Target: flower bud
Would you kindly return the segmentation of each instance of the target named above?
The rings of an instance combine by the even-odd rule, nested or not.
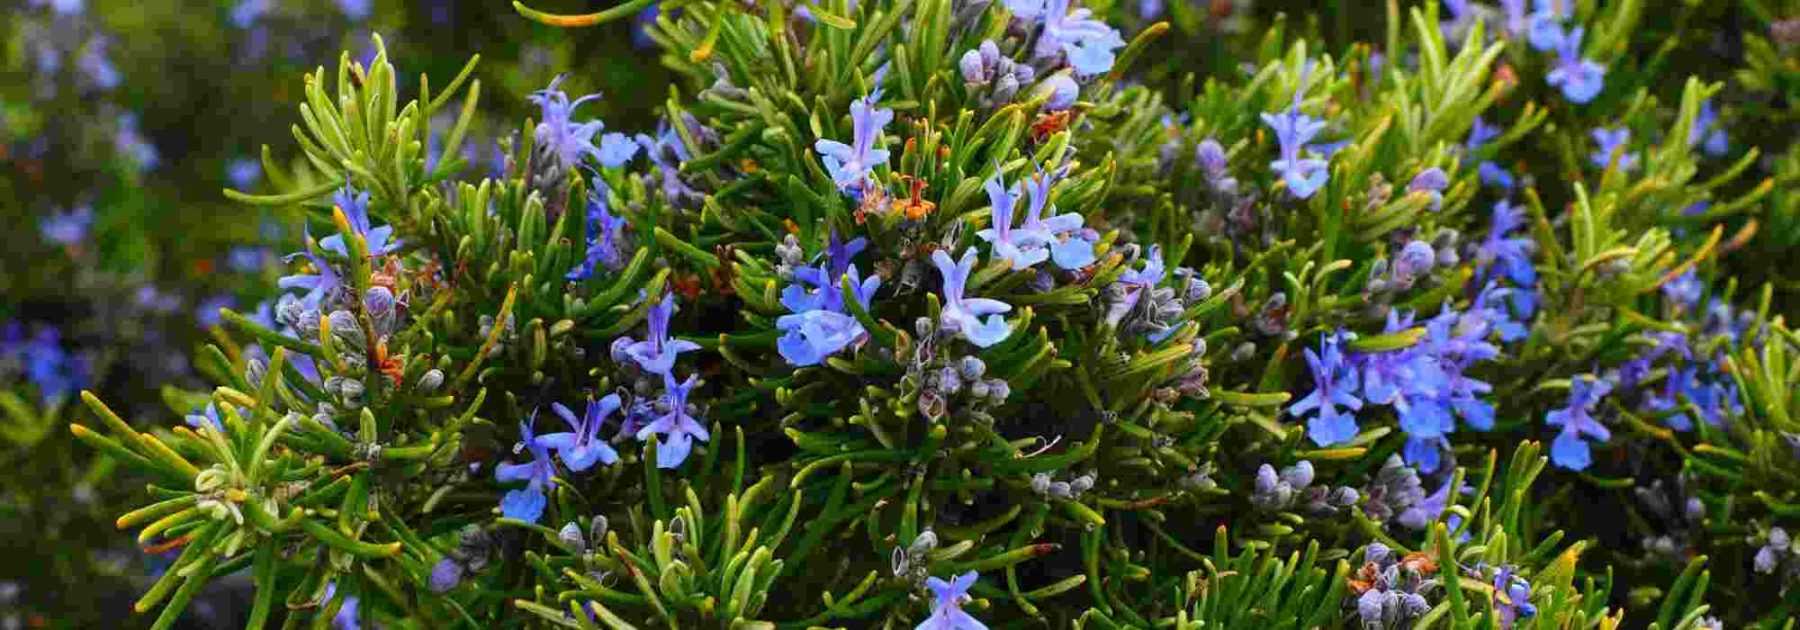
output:
[[[445,377],[444,373],[438,369],[434,368],[429,370],[419,378],[417,385],[417,390],[421,393],[434,393],[443,384]]]
[[[444,593],[456,587],[463,575],[463,566],[451,558],[442,558],[434,565],[429,578],[429,587],[435,593]]]
[[[1057,74],[1044,81],[1049,91],[1049,99],[1044,106],[1046,110],[1054,112],[1068,109],[1073,106],[1079,95],[1079,87],[1072,78],[1065,74]]]
[[[365,294],[363,299],[364,309],[375,326],[377,334],[384,337],[392,333],[397,322],[396,303],[395,297],[391,290],[382,286],[377,286],[369,289]]]
[[[959,362],[958,366],[960,375],[964,379],[970,381],[979,380],[984,374],[986,367],[984,362],[979,358],[971,355],[963,357]]]
[[[587,542],[584,538],[581,530],[577,523],[570,521],[561,528],[558,533],[558,540],[564,544],[581,552],[585,552],[587,548]]]
[[[356,317],[348,311],[339,309],[331,312],[328,317],[331,328],[332,337],[346,348],[359,352],[366,349],[366,335]]]

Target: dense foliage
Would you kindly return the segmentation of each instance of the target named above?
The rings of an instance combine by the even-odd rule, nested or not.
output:
[[[171,627],[210,581],[246,574],[255,585],[246,622],[385,627],[979,627],[1792,628],[1800,576],[1800,374],[1791,271],[1775,266],[1800,244],[1800,155],[1791,147],[1800,7],[1751,2],[1728,13],[1686,2],[1666,15],[1646,1],[1384,4],[1364,42],[1278,16],[1234,15],[1232,2],[1084,7],[1066,0],[738,2],[664,1],[642,27],[671,77],[653,104],[603,123],[590,59],[531,89],[488,78],[478,57],[447,73],[404,76],[384,39],[303,74],[285,138],[223,194],[290,233],[271,296],[253,309],[226,307],[190,361],[198,379],[162,388],[163,420],[129,421],[83,385],[53,327],[9,331],[4,362],[28,383],[4,398],[11,442],[31,448],[64,422],[103,467],[134,470],[148,485],[116,519],[145,550],[172,556],[134,605],[156,627]],[[1689,33],[1727,20],[1755,21],[1733,69],[1679,73]],[[621,23],[651,4],[635,0],[589,15],[559,15],[515,3],[517,16],[566,29]],[[492,143],[473,139],[485,111],[524,107],[528,118]],[[43,237],[82,256],[79,213],[44,217]]]

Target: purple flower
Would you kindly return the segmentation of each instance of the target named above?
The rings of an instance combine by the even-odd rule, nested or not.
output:
[[[623,250],[623,233],[628,224],[624,217],[611,214],[609,209],[611,191],[597,178],[595,188],[590,192],[586,210],[587,251],[583,261],[565,275],[568,281],[582,281],[591,277],[597,265],[616,273],[626,262]]]
[[[463,565],[450,557],[440,559],[433,567],[429,577],[429,587],[432,592],[442,594],[455,588],[463,576]]]
[[[85,386],[89,376],[89,364],[84,358],[72,355],[62,348],[60,331],[52,326],[38,327],[29,339],[24,338],[22,326],[14,322],[4,330],[4,340],[0,340],[0,360],[23,360],[25,378],[36,386],[42,400],[47,404]]]
[[[1490,229],[1483,241],[1477,246],[1474,256],[1478,277],[1485,277],[1490,268],[1504,276],[1517,287],[1527,288],[1536,286],[1537,275],[1530,257],[1536,248],[1535,242],[1527,236],[1510,237],[1510,233],[1524,226],[1525,218],[1522,208],[1501,199],[1493,208]]]
[[[914,630],[986,630],[986,626],[961,609],[962,605],[970,599],[968,592],[978,578],[978,574],[973,570],[954,577],[949,583],[937,577],[927,578],[927,585],[934,595],[931,605],[931,615],[923,622],[916,626]]]
[[[138,127],[138,119],[136,113],[127,113],[120,116],[118,126],[114,134],[114,149],[133,160],[141,172],[154,169],[159,164],[159,153],[153,144],[144,138]]]
[[[1523,578],[1516,576],[1510,568],[1501,568],[1496,573],[1492,582],[1493,592],[1493,606],[1498,615],[1501,628],[1511,630],[1518,619],[1534,617],[1537,608],[1530,602],[1531,592],[1530,583]]]
[[[1490,160],[1483,160],[1477,166],[1477,172],[1480,179],[1484,184],[1497,187],[1510,192],[1515,183],[1512,174],[1498,164]],[[1473,122],[1464,146],[1466,151],[1473,152],[1500,136],[1501,130],[1486,123],[1484,119],[1477,117]]]
[[[39,230],[44,239],[52,243],[63,246],[77,245],[86,240],[94,220],[94,215],[91,206],[84,205],[65,212],[54,212],[40,219]]]
[[[1092,230],[1083,230],[1084,218],[1076,213],[1056,214],[1056,207],[1049,203],[1052,187],[1063,169],[1055,168],[1047,172],[1039,167],[1033,177],[1022,182],[1030,199],[1025,219],[1020,228],[1031,235],[1031,239],[1047,244],[1050,248],[1050,258],[1059,267],[1065,269],[1079,269],[1095,262]],[[1042,218],[1046,213],[1050,214],[1049,218]]]
[[[1023,21],[1041,23],[1043,28],[1034,50],[1034,56],[1041,59],[1054,58],[1060,51],[1077,73],[1084,76],[1097,75],[1111,70],[1115,59],[1114,51],[1126,44],[1117,30],[1091,17],[1092,12],[1085,8],[1070,10],[1071,0],[1007,0],[1006,5],[1015,17]]]
[[[102,36],[93,39],[84,47],[77,61],[77,65],[84,76],[96,87],[102,90],[110,90],[116,87],[121,79],[118,71],[107,56],[107,48],[110,40]]]
[[[345,595],[336,615],[332,618],[331,627],[335,630],[360,630],[359,598],[353,595]],[[336,587],[335,582],[330,582],[326,586],[323,598],[318,604],[325,607],[336,595]]]
[[[520,423],[521,441],[514,449],[515,454],[522,448],[530,452],[533,459],[525,464],[503,463],[496,466],[495,473],[496,480],[502,483],[527,481],[526,487],[505,492],[500,505],[504,517],[531,523],[538,522],[547,504],[545,489],[555,488],[555,472],[549,451],[535,438],[531,425],[535,418],[535,411],[532,419]]]
[[[225,431],[215,402],[210,402],[203,408],[198,408],[184,417],[184,422],[190,427],[197,429],[210,425],[220,432]]]
[[[541,119],[534,131],[535,145],[538,151],[549,155],[558,169],[566,173],[580,164],[583,157],[591,156],[598,160],[601,156],[601,149],[593,144],[594,136],[604,129],[604,124],[597,120],[576,124],[572,121],[573,111],[583,103],[600,98],[600,94],[595,93],[582,96],[571,102],[566,93],[557,88],[566,75],[558,75],[546,88],[534,93],[528,98],[541,108]]]
[[[894,117],[892,110],[877,108],[877,102],[881,95],[878,89],[865,97],[851,102],[850,109],[853,126],[853,145],[822,138],[816,141],[814,147],[837,187],[842,191],[859,195],[869,184],[868,179],[873,168],[888,163],[889,150],[874,148],[875,142],[884,128]]]
[[[623,353],[647,372],[653,374],[668,374],[680,353],[700,349],[699,345],[688,340],[673,339],[669,336],[668,323],[676,308],[674,294],[666,292],[649,310],[646,339],[639,341],[632,341],[624,347]],[[619,339],[628,340],[632,338],[622,337]]]
[[[49,6],[53,12],[58,15],[67,16],[78,15],[83,13],[85,6],[85,0],[31,0],[30,4],[35,7]]]
[[[1682,411],[1679,395],[1687,388],[1687,384],[1692,375],[1692,371],[1671,368],[1668,372],[1662,389],[1647,396],[1643,403],[1644,409],[1656,415],[1668,414],[1663,418],[1663,423],[1671,429],[1680,432],[1692,430],[1692,423],[1686,412]]]
[[[359,21],[365,18],[369,15],[371,7],[371,0],[336,0],[337,5],[344,14],[353,21]]]
[[[1661,291],[1665,298],[1685,310],[1691,309],[1698,304],[1704,289],[1703,285],[1698,279],[1696,271],[1692,267],[1673,280],[1663,285]]]
[[[1315,387],[1311,393],[1288,407],[1286,413],[1299,418],[1316,411],[1316,416],[1308,421],[1308,435],[1317,446],[1326,446],[1347,442],[1356,436],[1358,429],[1353,412],[1362,408],[1363,401],[1357,397],[1358,376],[1341,351],[1340,344],[1343,334],[1339,332],[1328,336],[1321,335],[1321,354],[1305,348],[1305,357],[1312,375]],[[1340,412],[1339,406],[1348,409],[1351,413]]]
[[[261,166],[258,161],[247,158],[238,158],[230,161],[227,167],[227,179],[237,189],[245,189],[253,185],[261,171]]]
[[[1329,176],[1328,162],[1322,159],[1302,157],[1310,150],[1307,146],[1325,126],[1324,122],[1301,113],[1298,108],[1304,92],[1304,79],[1301,85],[1296,88],[1290,110],[1282,113],[1262,113],[1261,119],[1275,131],[1280,147],[1279,158],[1271,163],[1271,168],[1280,173],[1291,195],[1299,199],[1307,199],[1326,184]]]
[[[996,300],[983,298],[965,298],[966,283],[979,257],[973,248],[965,249],[961,259],[953,262],[946,250],[940,249],[933,251],[932,261],[942,276],[944,303],[940,316],[940,329],[947,333],[958,334],[978,347],[986,348],[998,343],[1010,335],[1011,327],[1000,314],[1010,311],[1011,305]]]
[[[270,0],[239,0],[230,13],[230,20],[233,26],[242,29],[250,27],[263,15],[270,9]]]
[[[324,300],[334,296],[343,285],[340,277],[327,260],[320,256],[310,248],[306,251],[291,254],[286,258],[290,262],[302,257],[311,263],[313,273],[299,273],[281,277],[278,281],[278,287],[283,290],[297,288],[306,289],[307,293],[301,298],[302,304],[308,308],[319,308]]]
[[[1443,170],[1437,167],[1431,167],[1417,174],[1409,183],[1406,189],[1408,193],[1421,192],[1428,193],[1431,198],[1430,208],[1434,211],[1441,209],[1442,199],[1442,192],[1449,186],[1449,180]]]
[[[1408,242],[1396,256],[1392,268],[1394,282],[1403,287],[1410,287],[1417,279],[1430,273],[1436,263],[1436,252],[1430,243],[1417,239]]]
[[[196,307],[195,316],[202,329],[210,328],[219,324],[222,318],[220,313],[221,309],[232,307],[236,302],[231,294],[218,294],[202,300]]]
[[[357,191],[347,184],[333,194],[333,205],[344,212],[352,231],[364,238],[369,256],[375,258],[387,255],[398,250],[403,242],[392,238],[393,226],[372,227],[369,212],[370,193]],[[331,235],[319,241],[320,246],[341,256],[349,256],[349,251],[343,235]]]
[[[1729,140],[1723,127],[1718,122],[1718,115],[1710,99],[1702,102],[1688,136],[1688,145],[1691,147],[1699,144],[1706,155],[1713,157],[1721,157],[1729,151]]]
[[[552,404],[552,410],[570,426],[572,431],[547,434],[535,438],[537,445],[556,451],[570,471],[581,472],[591,468],[596,461],[608,465],[616,463],[618,459],[617,453],[598,433],[606,418],[621,408],[621,399],[616,393],[597,400],[590,398],[583,416],[578,420],[570,409],[558,402]]]
[[[1571,390],[1567,407],[1550,411],[1546,418],[1547,425],[1561,427],[1561,431],[1552,444],[1551,458],[1557,465],[1567,469],[1579,471],[1587,468],[1591,463],[1591,448],[1582,437],[1590,437],[1600,442],[1605,442],[1610,439],[1610,431],[1592,415],[1594,408],[1613,388],[1610,382],[1587,375],[1579,375],[1571,380]]]
[[[227,256],[227,267],[237,273],[254,273],[263,269],[270,253],[266,248],[242,246],[232,247]]]
[[[623,133],[611,132],[603,135],[599,149],[598,158],[602,165],[609,168],[623,166],[632,160],[640,147],[638,143]]]
[[[1044,107],[1047,111],[1054,112],[1068,109],[1073,106],[1079,95],[1079,85],[1069,75],[1058,73],[1045,80],[1050,96]]]
[[[1576,27],[1557,43],[1558,58],[1554,67],[1545,77],[1549,85],[1560,88],[1564,95],[1573,103],[1584,104],[1592,100],[1604,87],[1605,67],[1581,56],[1581,45],[1584,33],[1584,28]]]
[[[1128,268],[1117,278],[1116,285],[1120,288],[1117,301],[1108,304],[1105,320],[1109,326],[1116,326],[1132,311],[1148,292],[1152,292],[1165,276],[1165,266],[1159,245],[1151,245],[1145,258],[1145,266],[1141,269]]]
[[[659,121],[656,137],[652,137],[641,133],[634,136],[635,142],[645,150],[645,155],[659,170],[661,179],[660,186],[667,203],[680,207],[691,207],[698,204],[703,195],[689,185],[680,175],[681,164],[691,158],[689,151],[675,128],[666,119]],[[688,124],[691,132],[699,127],[698,122],[689,120],[684,116],[683,124]]]
[[[878,275],[862,278],[851,260],[866,246],[866,239],[858,238],[845,243],[833,230],[827,249],[827,260],[821,265],[800,267],[793,272],[794,282],[783,289],[782,303],[794,313],[777,319],[777,328],[787,333],[777,341],[777,349],[788,363],[797,367],[817,364],[863,337],[866,331],[858,320],[846,311],[839,282],[846,277],[850,281],[852,298],[865,310],[880,284]]]
[[[1446,480],[1438,489],[1400,513],[1395,520],[1411,530],[1423,530],[1445,512],[1451,504],[1450,497],[1451,484]],[[1453,514],[1449,523],[1451,529],[1455,529],[1460,524],[1460,518]],[[1464,492],[1468,492],[1473,489],[1465,485]]]
[[[1500,0],[1505,17],[1505,27],[1510,37],[1517,37],[1526,31],[1528,16],[1526,8],[1526,0]]]
[[[657,450],[657,467],[665,469],[676,468],[688,457],[694,440],[709,441],[710,435],[707,429],[687,412],[687,398],[697,381],[697,376],[691,375],[683,382],[677,383],[670,372],[663,372],[665,387],[665,398],[660,404],[667,404],[668,412],[638,430],[635,437],[641,441],[647,441],[653,435],[661,435]]]
[[[1595,128],[1589,132],[1597,147],[1595,152],[1590,155],[1590,161],[1596,168],[1605,169],[1613,164],[1615,152],[1617,156],[1617,167],[1622,173],[1634,170],[1637,165],[1637,157],[1629,151],[1630,129],[1623,127],[1614,129],[1604,128]]]
[[[1027,230],[1014,230],[1012,226],[1016,203],[1024,193],[1016,182],[1011,188],[1007,188],[997,166],[995,175],[983,184],[990,200],[991,215],[990,226],[977,232],[978,237],[991,244],[993,256],[1009,263],[1011,269],[1027,269],[1048,258],[1049,252],[1037,246],[1037,235]]]

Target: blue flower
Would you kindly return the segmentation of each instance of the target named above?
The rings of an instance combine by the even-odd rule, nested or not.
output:
[[[1628,128],[1621,127],[1616,129],[1596,128],[1589,132],[1597,147],[1595,152],[1590,155],[1590,163],[1597,168],[1605,169],[1613,164],[1617,152],[1617,167],[1622,173],[1634,170],[1637,165],[1637,157],[1629,151],[1630,132]]]
[[[24,374],[27,380],[36,386],[43,403],[49,404],[85,386],[89,376],[90,366],[85,358],[72,355],[62,348],[60,331],[52,326],[38,327],[29,339],[24,338],[22,326],[13,322],[4,330],[4,340],[0,342],[0,360],[21,360],[24,364]]]
[[[1500,0],[1505,18],[1505,28],[1510,37],[1517,37],[1526,31],[1528,19],[1528,13],[1526,9],[1526,0]]]
[[[675,299],[672,293],[666,293],[649,309],[646,339],[631,342],[624,347],[624,354],[631,359],[647,372],[653,374],[665,374],[670,371],[680,353],[700,349],[699,345],[688,340],[672,339],[669,335],[668,323],[675,310]],[[621,337],[621,339],[630,341],[631,337]]]
[[[79,15],[83,13],[85,8],[85,0],[31,0],[30,5],[38,7],[49,6],[53,12],[59,15],[66,16]]]
[[[359,21],[365,18],[369,15],[371,7],[371,0],[336,0],[337,5],[344,14],[353,21]]]
[[[545,89],[535,92],[528,98],[541,108],[541,119],[534,132],[536,150],[547,153],[561,171],[567,172],[580,164],[582,158],[589,156],[600,159],[602,150],[593,144],[594,136],[604,129],[604,124],[597,120],[577,124],[572,121],[573,111],[583,103],[600,98],[600,94],[595,93],[582,96],[571,102],[566,93],[557,87],[566,76],[558,75]]]
[[[881,95],[878,89],[863,98],[852,101],[850,107],[853,129],[853,145],[822,138],[817,140],[814,147],[836,186],[842,191],[859,195],[869,184],[868,179],[873,168],[888,163],[889,150],[874,148],[875,142],[886,125],[892,121],[894,115],[891,109],[877,108],[877,102]]]
[[[96,37],[85,46],[77,62],[78,67],[85,77],[96,87],[102,90],[110,90],[117,87],[121,79],[119,72],[107,56],[108,39],[104,37]]]
[[[1033,240],[1047,243],[1050,248],[1050,258],[1058,267],[1071,270],[1082,268],[1095,262],[1093,236],[1083,235],[1084,218],[1076,213],[1056,214],[1056,207],[1049,203],[1052,187],[1059,176],[1060,169],[1053,169],[1047,172],[1039,168],[1033,177],[1023,182],[1030,199],[1025,219],[1021,226],[1021,230],[1028,232]],[[1050,214],[1049,218],[1042,218],[1046,213]]]
[[[552,410],[570,426],[572,431],[547,434],[535,438],[538,445],[556,451],[570,471],[581,472],[591,468],[596,461],[608,465],[616,463],[618,459],[617,453],[598,433],[606,418],[619,410],[621,406],[621,400],[618,394],[611,394],[598,400],[590,398],[583,416],[578,420],[570,409],[560,403],[552,403]]]
[[[1327,183],[1329,175],[1328,162],[1322,159],[1302,157],[1310,150],[1307,146],[1325,126],[1324,121],[1312,118],[1300,112],[1298,108],[1304,91],[1303,80],[1302,85],[1296,88],[1290,108],[1286,113],[1261,113],[1261,119],[1275,131],[1280,147],[1279,158],[1271,163],[1271,168],[1280,173],[1290,192],[1295,198],[1307,199]]]
[[[1126,44],[1117,30],[1091,17],[1091,10],[1084,8],[1069,10],[1073,0],[1007,0],[1006,5],[1014,16],[1024,21],[1041,23],[1043,28],[1034,50],[1034,56],[1041,59],[1054,58],[1060,51],[1077,73],[1084,76],[1097,75],[1111,70],[1115,59],[1114,51]]]
[[[622,133],[613,132],[603,134],[597,157],[603,166],[611,168],[623,166],[632,160],[641,147],[636,141]]]
[[[232,307],[235,303],[233,296],[227,293],[212,296],[202,300],[196,307],[195,317],[201,328],[210,328],[220,323],[222,318],[221,309]]]
[[[336,615],[332,618],[331,625],[332,630],[360,630],[360,599],[353,595],[345,595]],[[318,603],[321,607],[329,603],[336,595],[336,587],[335,582],[328,582],[322,600]]]
[[[270,253],[268,249],[260,247],[238,246],[231,248],[226,257],[226,264],[228,268],[237,273],[253,273],[261,271],[266,265]]]
[[[530,452],[533,459],[525,464],[502,463],[497,466],[495,473],[496,480],[502,483],[527,481],[526,487],[505,492],[500,505],[504,517],[531,523],[538,522],[547,504],[545,490],[555,488],[555,472],[551,457],[545,446],[536,439],[531,426],[533,419],[520,423],[521,441],[514,449],[516,453],[522,448]]]
[[[634,136],[635,142],[644,149],[646,157],[655,165],[660,173],[660,186],[667,203],[680,207],[690,207],[698,203],[703,196],[680,177],[681,164],[691,158],[689,151],[675,128],[665,119],[658,122],[657,134],[654,138],[641,133]],[[697,122],[688,120],[684,115],[683,124],[689,125],[690,132],[699,126]]]
[[[861,338],[866,331],[857,319],[846,312],[839,280],[849,278],[852,297],[865,310],[880,284],[879,276],[862,278],[851,260],[867,245],[862,237],[844,243],[834,230],[830,236],[826,262],[820,265],[800,267],[793,272],[795,282],[784,288],[781,302],[793,312],[776,320],[777,328],[787,333],[777,341],[777,349],[788,363],[797,367],[815,365]]]
[[[968,592],[978,579],[978,575],[974,570],[954,577],[950,582],[936,577],[927,578],[927,585],[934,595],[931,604],[932,613],[925,621],[916,626],[914,630],[986,630],[986,626],[961,609],[962,605],[970,599]]]
[[[188,426],[197,429],[210,425],[220,432],[224,431],[219,411],[215,403],[210,402],[203,408],[196,408],[194,412],[190,413],[184,417],[184,421]]]
[[[1118,301],[1108,304],[1105,320],[1109,326],[1117,326],[1135,308],[1146,292],[1152,291],[1163,280],[1165,273],[1165,266],[1159,245],[1151,245],[1145,258],[1145,266],[1141,269],[1132,268],[1128,265],[1115,282],[1122,289],[1118,294]]]
[[[1671,429],[1680,432],[1692,430],[1692,421],[1681,406],[1679,396],[1688,388],[1687,384],[1693,375],[1693,371],[1670,368],[1666,376],[1663,388],[1659,391],[1651,394],[1644,399],[1643,405],[1645,410],[1656,415],[1665,415],[1662,422]]]
[[[1073,78],[1066,74],[1058,73],[1045,80],[1045,84],[1048,88],[1049,97],[1044,106],[1045,110],[1052,112],[1066,110],[1074,105],[1079,95],[1079,86]]]
[[[641,441],[646,441],[653,435],[661,435],[657,450],[657,467],[665,469],[676,468],[688,457],[694,440],[709,441],[710,435],[707,429],[687,412],[687,398],[697,381],[697,376],[691,375],[683,382],[677,383],[670,372],[663,372],[665,387],[664,399],[658,404],[667,404],[667,412],[639,429],[635,437]]]
[[[1673,280],[1663,285],[1660,289],[1665,298],[1685,310],[1693,309],[1698,303],[1704,290],[1703,284],[1698,279],[1696,271],[1691,267]]]
[[[1592,100],[1604,87],[1605,67],[1581,56],[1581,45],[1584,33],[1583,27],[1576,27],[1557,43],[1558,57],[1555,67],[1545,76],[1549,85],[1560,88],[1564,95],[1573,103],[1584,104]]]
[[[1537,278],[1531,256],[1536,248],[1535,242],[1527,236],[1507,236],[1525,225],[1523,209],[1504,200],[1496,202],[1493,208],[1490,229],[1483,241],[1477,246],[1474,256],[1478,277],[1485,277],[1489,269],[1496,271],[1518,287],[1526,288],[1535,286]]]
[[[54,212],[40,219],[39,230],[44,239],[52,243],[63,246],[78,245],[87,239],[95,217],[90,206],[83,205],[65,212]]]
[[[627,225],[626,218],[610,213],[610,191],[603,182],[597,180],[594,189],[590,192],[586,209],[587,250],[583,261],[565,275],[568,281],[582,281],[591,277],[597,265],[614,272],[622,268],[626,262],[623,250],[623,233]]]
[[[1444,514],[1451,504],[1450,497],[1451,484],[1446,480],[1436,490],[1408,508],[1396,517],[1396,521],[1407,528],[1415,530],[1423,530],[1440,516]],[[1452,531],[1460,525],[1461,517],[1452,513],[1446,521]],[[1473,488],[1465,484],[1463,490],[1464,494],[1471,492]]]
[[[370,193],[357,191],[348,184],[333,194],[333,205],[344,212],[352,231],[364,238],[370,258],[381,257],[398,250],[402,242],[392,238],[393,229],[391,225],[372,227],[369,212]],[[342,235],[331,235],[319,241],[320,246],[341,256],[349,256],[349,251]]]
[[[1511,630],[1518,619],[1534,617],[1537,609],[1530,601],[1531,593],[1531,584],[1523,578],[1516,576],[1510,568],[1502,568],[1496,572],[1492,582],[1493,592],[1493,605],[1498,615],[1501,628]]]
[[[854,316],[829,310],[812,310],[781,316],[776,323],[777,328],[785,334],[777,340],[777,348],[782,357],[791,365],[798,367],[816,365],[860,339],[867,332]]]
[[[1321,353],[1305,348],[1305,357],[1314,380],[1314,389],[1310,394],[1289,406],[1286,412],[1294,417],[1303,417],[1316,411],[1316,416],[1308,420],[1308,435],[1317,446],[1326,446],[1347,442],[1356,436],[1358,429],[1353,412],[1361,409],[1363,402],[1357,395],[1359,379],[1357,373],[1346,359],[1340,348],[1342,332],[1321,336]],[[1341,412],[1339,406],[1348,409],[1351,413]]]
[[[1610,431],[1592,415],[1594,408],[1612,389],[1612,383],[1589,375],[1579,375],[1571,380],[1570,396],[1566,407],[1550,411],[1545,419],[1548,425],[1561,427],[1561,431],[1552,443],[1551,452],[1552,461],[1563,468],[1579,471],[1587,468],[1591,463],[1591,448],[1583,438],[1588,437],[1604,443],[1610,439]]]
[[[984,188],[989,197],[991,211],[990,226],[977,232],[978,237],[992,245],[993,256],[1009,263],[1011,269],[1027,269],[1048,258],[1049,252],[1037,246],[1036,234],[1028,230],[1014,231],[1012,227],[1015,207],[1023,192],[1017,183],[1008,189],[998,168],[995,175],[984,183]]]
[[[309,248],[307,251],[297,252],[286,257],[290,263],[301,256],[311,263],[313,273],[298,273],[278,278],[278,287],[283,290],[297,288],[307,289],[307,293],[301,298],[302,304],[308,308],[319,308],[325,299],[334,296],[343,285],[340,277],[328,261]]]
[[[1441,168],[1431,167],[1417,174],[1409,183],[1406,189],[1408,193],[1421,192],[1427,193],[1431,199],[1430,208],[1434,211],[1440,210],[1442,202],[1442,193],[1449,185],[1448,177]]]
[[[1512,174],[1503,167],[1490,160],[1483,160],[1477,166],[1477,172],[1480,179],[1484,184],[1496,187],[1509,192],[1515,184]],[[1484,119],[1478,117],[1473,121],[1469,134],[1464,144],[1465,150],[1472,153],[1500,136],[1502,130],[1486,123]]]
[[[230,20],[233,26],[242,29],[250,27],[263,15],[267,12],[270,7],[271,0],[239,0],[230,13]]]
[[[1688,145],[1691,147],[1699,144],[1706,155],[1719,158],[1729,151],[1729,140],[1723,127],[1718,122],[1718,115],[1710,99],[1702,102],[1688,136]]]
[[[974,248],[965,249],[961,259],[953,262],[946,250],[939,249],[932,252],[932,260],[943,279],[944,304],[940,314],[940,329],[948,333],[957,334],[979,347],[986,348],[1003,341],[1010,335],[1011,327],[1000,314],[1010,311],[1011,305],[996,300],[983,298],[964,298],[966,284],[978,257]]]
[[[239,158],[230,161],[227,167],[227,178],[235,188],[245,189],[254,184],[261,171],[261,166],[258,161],[247,158]]]
[[[159,164],[160,156],[154,144],[145,138],[139,129],[137,114],[128,112],[120,116],[118,126],[114,134],[114,146],[117,151],[132,160],[140,171],[152,170]]]

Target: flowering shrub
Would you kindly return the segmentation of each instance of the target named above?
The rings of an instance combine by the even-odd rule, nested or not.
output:
[[[134,428],[89,391],[75,437],[153,478],[147,502],[117,518],[145,544],[180,552],[136,604],[168,628],[209,579],[248,570],[258,587],[247,621],[358,625],[982,628],[986,623],[1070,627],[1612,627],[1641,617],[1662,628],[1784,623],[1800,602],[1789,588],[1800,567],[1785,529],[1800,512],[1796,344],[1771,285],[1739,285],[1723,258],[1757,243],[1761,214],[1793,210],[1771,180],[1742,182],[1756,159],[1720,128],[1719,84],[1688,78],[1664,94],[1627,55],[1644,3],[1465,3],[1387,10],[1386,42],[1328,54],[1277,26],[1240,58],[1244,72],[1166,90],[1128,80],[1167,25],[1126,34],[1072,2],[829,1],[817,4],[665,3],[647,32],[677,77],[652,135],[605,125],[558,81],[515,98],[538,108],[485,177],[456,160],[484,94],[474,59],[449,81],[421,79],[409,99],[386,49],[306,74],[292,163],[264,159],[267,189],[226,195],[312,219],[265,313],[220,312],[227,331],[197,355],[215,387],[164,395],[186,422]],[[516,10],[551,26],[586,27],[635,14],[639,1],[583,16]],[[1593,523],[1596,507],[1626,503],[1627,525]],[[1639,581],[1615,586],[1610,564]],[[430,121],[456,117],[440,139]]]

